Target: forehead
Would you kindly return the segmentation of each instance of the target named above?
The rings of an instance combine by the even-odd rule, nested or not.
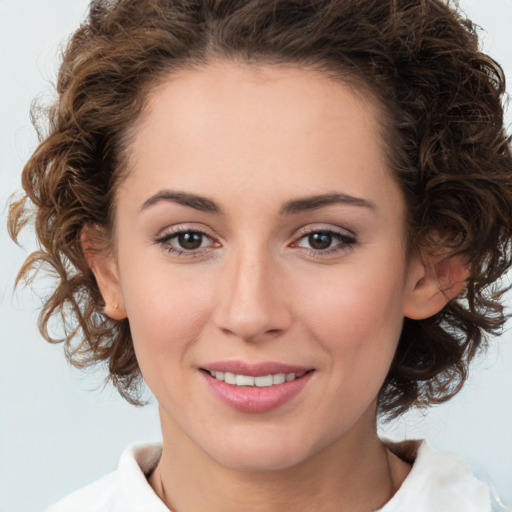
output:
[[[151,92],[143,115],[134,127],[129,159],[132,173],[139,181],[137,188],[141,199],[164,187],[199,194],[232,197],[237,194],[258,197],[261,207],[264,199],[296,197],[317,193],[341,192],[358,196],[373,195],[388,189],[394,180],[387,166],[382,140],[379,108],[370,96],[341,81],[336,81],[317,71],[291,66],[257,66],[224,62],[216,62],[209,65],[172,74]]]
[[[291,128],[303,132],[328,125],[332,127],[344,119],[358,118],[360,126],[378,135],[381,110],[377,101],[368,89],[358,84],[350,77],[335,79],[325,73],[310,68],[291,65],[250,64],[219,60],[204,66],[178,71],[170,75],[151,91],[147,100],[145,111],[135,126],[135,132],[139,132],[149,125],[163,127],[169,130],[179,126],[180,131],[209,130],[225,137],[220,120],[244,129],[236,134],[239,139],[248,133],[255,137],[255,127],[266,127],[265,133],[275,136],[278,128],[285,128],[284,136],[293,135]]]

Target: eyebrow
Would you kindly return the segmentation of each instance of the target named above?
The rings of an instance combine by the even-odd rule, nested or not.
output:
[[[376,210],[376,205],[371,201],[346,194],[340,193],[331,193],[327,194],[317,195],[291,200],[285,203],[280,210],[280,214],[285,216],[318,209],[335,204],[339,204],[363,207],[373,210]],[[168,201],[185,206],[207,213],[222,214],[223,210],[216,202],[211,199],[201,196],[189,193],[166,190],[161,190],[146,200],[142,205],[141,210],[146,209],[162,201]]]
[[[280,211],[280,215],[290,215],[306,211],[314,210],[335,204],[339,204],[363,207],[373,210],[376,210],[376,205],[372,201],[342,193],[328,193],[330,194],[317,195],[291,200],[284,204]]]
[[[183,192],[178,192],[166,190],[161,190],[146,200],[142,205],[141,210],[146,209],[162,201],[168,201],[204,212],[209,213],[219,214],[223,213],[221,207],[214,201],[205,197]]]

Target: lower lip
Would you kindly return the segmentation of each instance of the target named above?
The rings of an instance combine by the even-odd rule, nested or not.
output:
[[[281,384],[265,387],[237,386],[228,384],[214,378],[207,371],[201,371],[210,389],[222,402],[235,409],[242,412],[253,413],[262,413],[276,409],[292,399],[295,396],[306,386],[314,372],[309,372],[298,378],[292,381]]]

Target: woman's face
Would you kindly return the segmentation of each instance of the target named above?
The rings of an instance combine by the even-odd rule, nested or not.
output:
[[[116,240],[117,251],[116,272],[141,372],[159,403],[164,434],[179,440],[187,449],[227,467],[254,470],[284,469],[375,429],[375,399],[386,376],[396,348],[416,267],[406,261],[404,199],[385,162],[375,106],[344,85],[313,71],[290,67],[252,67],[220,62],[199,69],[179,72],[152,92],[146,113],[137,125],[129,153],[130,172],[118,193]]]

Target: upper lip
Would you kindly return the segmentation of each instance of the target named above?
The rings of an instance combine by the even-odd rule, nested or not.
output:
[[[250,363],[242,361],[233,360],[231,361],[218,361],[206,364],[200,368],[211,372],[217,371],[222,372],[230,372],[236,374],[257,377],[272,374],[289,373],[302,374],[314,368],[309,367],[278,362],[270,362]]]

